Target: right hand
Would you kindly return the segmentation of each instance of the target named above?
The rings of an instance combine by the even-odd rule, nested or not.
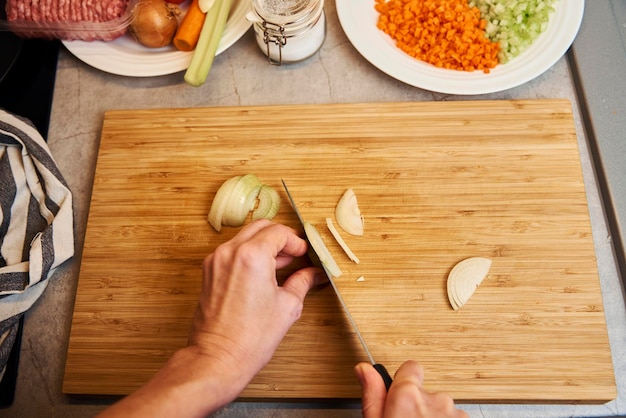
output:
[[[355,367],[355,372],[362,386],[362,409],[364,418],[382,418],[431,417],[454,418],[469,418],[466,412],[456,409],[452,398],[446,394],[430,392],[423,389],[424,372],[422,367],[417,361],[406,361],[396,372],[393,382],[387,393],[383,380],[376,370],[368,363],[360,363]]]

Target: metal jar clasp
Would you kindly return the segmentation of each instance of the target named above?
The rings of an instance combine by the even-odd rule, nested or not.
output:
[[[285,28],[283,25],[278,25],[264,20],[262,23],[264,29],[263,34],[263,40],[266,45],[267,51],[268,62],[272,65],[276,65],[278,66],[282,65],[282,48],[287,44],[287,39],[284,34]],[[275,44],[278,49],[278,60],[272,59],[270,52],[271,44]]]

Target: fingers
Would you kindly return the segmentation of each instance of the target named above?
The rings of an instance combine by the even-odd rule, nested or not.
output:
[[[266,219],[258,219],[244,226],[227,244],[234,246],[239,246],[244,243],[251,241],[262,241],[277,244],[271,247],[277,247],[272,251],[275,256],[282,252],[289,255],[296,256],[302,255],[306,250],[306,242],[296,234],[295,230],[281,224],[274,223]]]
[[[296,234],[294,230],[284,225],[262,219],[250,223],[240,230],[238,234],[225,244],[236,251],[232,254],[237,254],[242,261],[253,255],[254,261],[268,255],[275,260],[275,268],[280,269],[291,263],[293,257],[305,255],[308,247],[307,242]],[[296,271],[282,286],[284,290],[294,295],[301,302],[311,288],[322,283],[327,280],[325,274],[319,269],[311,267]]]
[[[414,361],[407,361],[399,368],[394,377],[394,382],[387,393],[382,379],[376,370],[368,363],[359,363],[355,368],[355,372],[362,386],[362,412],[364,418],[403,417],[426,417],[467,418],[467,414],[455,408],[453,399],[446,394],[438,393],[430,393],[423,390],[422,385],[424,378],[424,371],[421,365]]]
[[[275,223],[265,220],[259,220],[251,223],[244,228],[233,240],[236,245],[242,242],[248,241],[264,245],[271,253],[273,257],[281,256],[300,256],[305,254],[307,249],[306,241],[299,237],[294,230],[284,225]]]
[[[269,226],[274,224],[272,222],[266,219],[260,219],[252,222],[242,227],[239,231],[229,242],[235,245],[238,245],[249,240],[253,237],[260,231]]]
[[[288,320],[290,325],[296,322],[301,316],[305,297],[309,290],[327,280],[325,273],[320,269],[312,267],[308,267],[295,272],[285,281],[280,290],[285,306],[284,312],[289,312]]]
[[[362,408],[363,418],[382,418],[383,416],[387,393],[384,382],[378,372],[374,369],[372,365],[368,363],[359,363],[355,368],[355,373],[362,387]]]
[[[467,417],[466,413],[455,408],[454,401],[449,395],[442,393],[438,393],[425,391],[422,387],[424,376],[424,371],[421,365],[414,361],[407,361],[401,365],[394,377],[394,381],[387,396],[387,401],[384,412],[385,416],[394,417],[407,416],[408,411],[411,411],[409,416],[425,417],[436,416],[450,418],[458,418]]]
[[[407,360],[409,361],[404,362],[397,371],[394,377],[394,381],[401,381],[405,380],[418,386],[421,387],[423,383],[424,377],[424,371],[422,366],[416,361],[412,360]]]
[[[400,416],[407,411],[412,411],[412,413],[419,411],[418,417],[424,416],[424,406],[426,402],[424,394],[422,390],[423,378],[423,369],[421,365],[414,361],[410,360],[402,364],[395,374],[393,383],[389,390],[388,397],[388,402],[384,411],[392,417]]]
[[[214,253],[220,253],[222,259],[233,259],[241,255],[245,258],[252,255],[254,259],[274,260],[276,269],[280,269],[290,264],[294,257],[305,255],[307,248],[307,242],[299,237],[294,230],[284,225],[274,223],[265,219],[260,219],[252,222],[245,226],[232,238],[218,247]],[[205,259],[205,266],[210,264],[214,258],[213,254]]]

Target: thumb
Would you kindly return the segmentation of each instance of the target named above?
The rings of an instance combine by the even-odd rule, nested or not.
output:
[[[363,418],[382,418],[387,394],[387,391],[384,382],[379,374],[370,363],[359,363],[355,368],[355,373],[360,382],[362,389],[362,412]]]
[[[326,277],[319,269],[312,267],[308,267],[295,272],[285,281],[280,289],[282,302],[281,304],[287,313],[286,317],[289,322],[289,326],[299,319],[302,313],[304,300],[308,292],[314,287],[320,284]]]
[[[318,286],[328,280],[326,276],[322,270],[314,267],[307,267],[293,273],[282,285],[283,290],[295,295],[301,302],[310,290],[314,287]]]

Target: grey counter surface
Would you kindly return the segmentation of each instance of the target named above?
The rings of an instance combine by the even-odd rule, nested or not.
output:
[[[63,49],[60,54],[49,135],[49,145],[74,194],[77,255],[56,272],[43,296],[27,314],[22,342],[16,396],[13,406],[0,411],[0,416],[23,417],[85,417],[94,415],[110,402],[102,400],[70,399],[62,394],[61,387],[82,249],[101,129],[105,110],[113,109],[168,108],[216,106],[368,102],[557,98],[569,99],[573,106],[591,217],[592,226],[619,395],[617,399],[603,405],[460,405],[473,417],[594,417],[626,414],[626,312],[624,298],[583,127],[567,58],[562,58],[551,69],[531,82],[503,92],[477,96],[454,96],[434,93],[406,85],[382,73],[362,58],[349,42],[339,25],[333,0],[325,5],[328,23],[327,38],[320,52],[303,63],[280,67],[269,66],[256,45],[252,31],[248,31],[235,45],[216,58],[208,82],[200,88],[189,87],[182,81],[182,73],[148,78],[135,78],[112,75],[90,67]],[[217,417],[253,416],[258,417],[361,417],[359,404],[339,405],[235,402],[217,413]]]
[[[609,227],[612,234],[618,267],[622,271],[626,271],[626,167],[624,163],[626,152],[626,3],[622,0],[604,0],[595,2],[586,9],[586,20],[572,48],[570,56],[584,123],[592,157],[594,161]]]

